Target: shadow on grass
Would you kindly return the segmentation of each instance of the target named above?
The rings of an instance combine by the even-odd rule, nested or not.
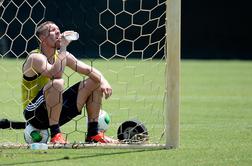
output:
[[[85,155],[76,157],[72,157],[66,156],[62,158],[51,159],[45,160],[47,159],[43,160],[33,161],[22,162],[18,162],[6,164],[0,164],[0,166],[2,165],[6,166],[19,165],[36,164],[37,163],[45,163],[57,161],[68,160],[73,160],[89,158],[94,158],[104,156],[108,156],[117,155],[133,153],[139,153],[149,151],[155,151],[166,150],[164,149],[142,149],[140,150],[136,150],[120,152],[104,153],[95,154],[91,155]]]

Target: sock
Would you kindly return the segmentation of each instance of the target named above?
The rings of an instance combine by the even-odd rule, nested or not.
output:
[[[87,137],[90,137],[98,134],[98,122],[89,122],[88,125],[88,130]]]
[[[52,138],[57,134],[60,133],[60,129],[59,124],[54,125],[50,126],[51,139]]]

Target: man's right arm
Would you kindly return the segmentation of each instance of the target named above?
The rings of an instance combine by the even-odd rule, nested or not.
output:
[[[28,63],[27,71],[27,73],[33,72],[35,74],[33,75],[40,73],[40,74],[49,78],[61,78],[66,64],[66,52],[63,52],[59,54],[59,56],[54,60],[56,61],[52,64],[50,64],[47,60],[47,58],[43,55],[36,53],[30,55],[29,58],[26,63]],[[26,71],[24,72],[26,73]],[[26,75],[28,74],[24,74]]]

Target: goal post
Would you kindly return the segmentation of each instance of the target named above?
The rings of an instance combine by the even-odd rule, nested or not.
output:
[[[166,35],[167,33],[166,40],[167,44],[166,48],[167,48],[166,52],[167,56],[167,66],[166,70],[167,74],[167,93],[166,114],[166,147],[172,147],[177,148],[179,147],[180,127],[180,120],[179,116],[180,110],[180,36],[181,14],[181,0],[167,0],[166,16]]]
[[[49,146],[49,148],[87,148],[91,147],[110,148],[179,148],[179,121],[180,99],[180,40],[181,0],[113,0],[85,1],[73,0],[71,4],[67,1],[33,0],[0,0],[0,73],[0,78],[5,81],[0,83],[0,104],[2,108],[0,112],[0,118],[16,121],[23,119],[20,84],[22,73],[21,67],[30,51],[37,48],[37,38],[34,31],[41,22],[49,20],[54,21],[62,31],[73,30],[80,33],[80,38],[69,45],[68,50],[83,62],[100,70],[112,86],[113,94],[109,100],[104,100],[102,107],[111,117],[110,127],[106,134],[115,138],[120,134],[125,134],[117,128],[125,121],[132,120],[139,126],[145,126],[148,132],[148,136],[139,142],[124,142],[118,145],[109,144],[105,145],[93,144],[85,144],[84,135],[86,134],[87,114],[84,107],[82,114],[61,127],[65,136],[71,144],[60,146]],[[4,147],[11,148],[26,148],[22,130],[16,130],[12,125],[9,131],[0,128],[0,149]],[[65,89],[79,81],[86,79],[86,77],[66,68],[63,75],[65,82]],[[69,12],[61,13],[62,8]],[[135,129],[130,128],[134,133]]]

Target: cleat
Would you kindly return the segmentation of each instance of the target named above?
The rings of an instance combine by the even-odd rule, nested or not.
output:
[[[118,141],[107,136],[105,136],[104,132],[99,132],[97,135],[89,137],[87,137],[85,141],[88,143],[118,143]]]
[[[55,144],[67,144],[68,143],[64,138],[61,133],[56,134],[53,138],[52,137],[50,143]]]

